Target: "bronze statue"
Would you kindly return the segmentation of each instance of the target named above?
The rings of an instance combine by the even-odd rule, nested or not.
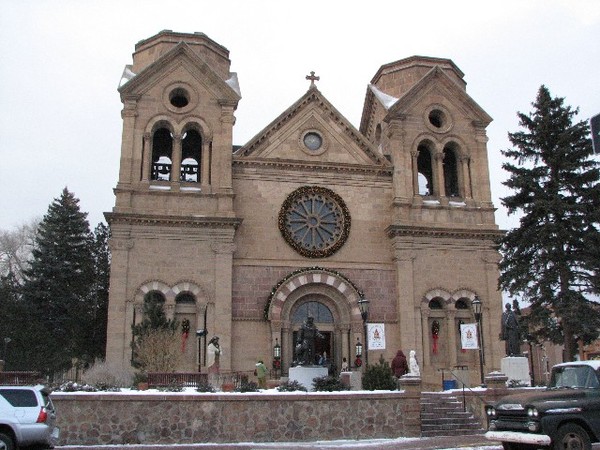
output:
[[[511,308],[511,306],[508,302],[505,306],[505,310],[502,315],[501,332],[501,340],[505,340],[505,346],[506,356],[521,356],[520,345],[520,329],[517,317],[515,313]]]
[[[295,356],[294,365],[315,365],[315,340],[318,338],[323,340],[324,337],[318,330],[314,323],[314,317],[308,316],[304,322],[299,332],[295,348]]]

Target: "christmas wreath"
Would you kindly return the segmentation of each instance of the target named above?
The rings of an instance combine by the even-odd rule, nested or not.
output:
[[[181,326],[182,332],[182,341],[181,350],[183,354],[185,352],[186,342],[188,338],[190,329],[190,321],[187,319],[183,319],[182,322]]]
[[[438,342],[440,329],[440,325],[438,321],[434,320],[432,324],[431,333],[432,331],[433,346],[432,350],[435,355],[438,351]]]

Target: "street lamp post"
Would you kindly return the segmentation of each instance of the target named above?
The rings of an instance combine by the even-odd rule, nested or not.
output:
[[[485,387],[484,373],[483,368],[483,356],[482,335],[481,337],[482,329],[481,325],[482,311],[482,303],[478,296],[475,296],[474,300],[471,302],[476,322],[477,322],[478,348],[479,346],[479,360],[480,372],[481,386]]]
[[[368,342],[368,334],[367,325],[369,309],[369,302],[366,298],[362,298],[358,301],[358,305],[360,310],[363,323],[365,342],[365,363],[368,367],[368,353],[369,349]]]
[[[10,342],[11,342],[11,338],[7,337],[5,337],[4,340],[4,346],[3,357],[4,361],[6,361],[7,355],[7,347]]]
[[[276,342],[273,348],[273,368],[275,372],[276,377],[279,369],[280,371],[281,365],[281,346],[278,341],[278,338],[276,338]]]
[[[362,355],[363,347],[361,343],[359,338],[357,338],[357,341],[355,345],[355,353],[356,357],[355,362],[355,367],[359,368],[360,367],[362,366]]]

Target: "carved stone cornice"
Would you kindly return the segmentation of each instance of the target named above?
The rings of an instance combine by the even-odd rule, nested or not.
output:
[[[401,237],[425,237],[442,238],[465,239],[490,240],[496,240],[505,234],[500,230],[487,229],[449,228],[436,228],[419,226],[401,225],[391,225],[385,229],[388,238]]]
[[[105,218],[110,225],[117,224],[139,225],[160,226],[182,227],[195,228],[230,228],[237,229],[243,220],[239,218],[221,217],[210,216],[212,217],[200,217],[160,215],[132,214],[130,213],[105,213]]]
[[[212,242],[211,244],[211,248],[214,253],[219,254],[232,254],[234,253],[236,249],[236,245],[234,243],[222,242]]]
[[[325,163],[321,162],[317,163],[277,159],[253,159],[237,158],[234,156],[233,164],[234,168],[274,168],[300,172],[301,171],[309,171],[335,173],[358,173],[381,176],[382,175],[392,177],[393,173],[393,167],[387,166],[356,165],[352,164],[334,163]]]

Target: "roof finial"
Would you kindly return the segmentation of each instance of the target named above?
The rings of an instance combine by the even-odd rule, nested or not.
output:
[[[313,71],[312,71],[309,73],[311,74],[306,76],[306,79],[311,81],[311,83],[310,88],[315,87],[315,81],[321,80],[319,76],[315,76],[315,72]]]

